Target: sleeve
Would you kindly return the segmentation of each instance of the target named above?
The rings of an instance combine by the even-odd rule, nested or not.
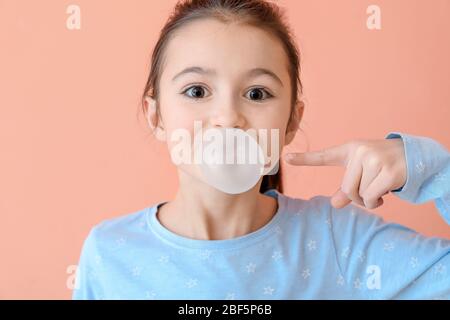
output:
[[[424,236],[404,226],[394,223],[389,223],[359,206],[352,204],[340,209],[331,208],[332,233],[338,266],[342,279],[341,284],[345,283],[347,292],[353,299],[450,299],[450,240]],[[439,211],[449,223],[448,199],[449,179],[448,181],[449,154],[443,147],[431,139],[395,133],[387,136],[391,138],[400,136],[404,140],[408,171],[407,181],[403,187],[394,191],[400,198],[413,203],[421,203],[432,199],[436,201]]]
[[[447,223],[450,224],[450,154],[445,147],[430,138],[417,136],[396,132],[390,132],[385,139],[401,138],[404,144],[405,155],[407,162],[407,181],[403,187],[390,192],[404,200],[415,204],[419,204],[433,200],[438,210]]]
[[[97,266],[101,261],[101,257],[98,250],[95,228],[95,226],[90,232],[83,244],[76,273],[75,286],[72,295],[72,300],[89,300],[100,299],[100,287],[98,279],[98,270]]]

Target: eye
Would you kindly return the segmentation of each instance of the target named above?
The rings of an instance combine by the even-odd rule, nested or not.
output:
[[[249,91],[250,95],[250,99],[254,101],[258,101],[265,100],[269,99],[273,97],[268,91],[263,88],[253,88]]]
[[[203,98],[204,92],[205,92],[205,88],[202,86],[196,85],[188,88],[181,93],[182,94],[186,96],[187,93],[187,97],[194,99],[199,99]]]

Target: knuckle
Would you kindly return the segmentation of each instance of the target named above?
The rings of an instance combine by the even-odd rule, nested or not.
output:
[[[367,208],[371,209],[375,208],[376,204],[377,201],[372,198],[364,198],[364,203]]]
[[[387,179],[387,183],[390,187],[391,186],[397,182],[397,178],[396,174],[392,172],[393,173],[389,173]]]
[[[365,155],[369,152],[370,148],[365,144],[359,144],[355,149],[355,155],[357,156],[361,156]]]
[[[367,160],[366,161],[367,165],[374,168],[381,168],[379,167],[383,164],[382,163],[378,156],[369,156]]]
[[[370,205],[371,206],[372,206],[378,201],[373,197],[368,197],[364,198],[364,201]]]
[[[365,206],[369,209],[373,209],[376,208],[376,205],[374,205],[370,203],[367,205]]]
[[[396,171],[392,170],[391,170],[387,172],[386,177],[387,183],[389,186],[393,185],[396,181],[396,175],[397,177]]]
[[[361,195],[360,195],[362,199],[366,202],[371,202],[375,199],[374,198],[373,194],[370,193],[366,191],[364,193],[363,191]]]
[[[354,140],[347,142],[346,145],[349,150],[353,153],[354,153],[359,146],[362,145],[362,141],[360,140]]]

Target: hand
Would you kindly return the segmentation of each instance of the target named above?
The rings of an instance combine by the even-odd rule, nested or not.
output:
[[[352,201],[369,209],[377,208],[383,204],[382,196],[390,192],[401,187],[406,183],[407,175],[407,168],[403,142],[401,138],[393,138],[395,139],[371,140],[356,140],[340,145],[313,152],[297,153],[292,153],[288,154],[284,157],[286,162],[293,165],[306,166],[346,166],[346,171],[341,186],[334,194],[331,199],[332,206],[336,208],[342,208],[352,202]]]

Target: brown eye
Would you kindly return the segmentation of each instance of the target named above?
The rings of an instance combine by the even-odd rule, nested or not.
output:
[[[188,97],[195,99],[200,99],[204,97],[205,90],[203,87],[199,86],[191,86],[182,93],[182,94],[186,95],[186,93]]]
[[[249,91],[250,95],[249,95],[251,100],[257,101],[264,100],[268,99],[272,97],[272,95],[262,88],[254,88]]]

